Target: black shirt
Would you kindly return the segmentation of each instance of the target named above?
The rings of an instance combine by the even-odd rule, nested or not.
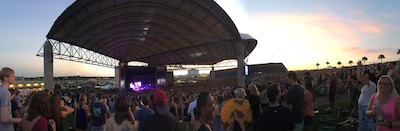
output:
[[[151,115],[144,121],[143,130],[146,131],[179,131],[179,124],[174,116],[170,113],[168,113],[164,115],[160,115],[156,113],[152,115]]]
[[[16,101],[13,99],[11,99],[11,109],[12,113],[11,113],[13,118],[16,118],[17,117],[15,113],[16,110],[18,113],[18,107]],[[13,124],[14,126],[14,130],[16,130],[18,126],[18,124]]]
[[[291,113],[293,117],[295,124],[298,124],[302,122],[303,120],[303,110],[302,112],[304,97],[304,92],[303,88],[299,85],[295,85],[289,89],[287,93],[287,105],[293,105],[292,111]]]
[[[15,102],[12,98],[11,103],[12,117],[15,118],[16,118],[16,114],[13,112],[16,111],[18,112],[18,107],[16,101]]]
[[[250,103],[253,119],[254,120],[258,120],[260,113],[260,106],[261,98],[258,96],[253,95],[249,95],[248,99],[249,101],[249,105]]]
[[[197,131],[213,131],[215,130],[211,127],[212,130],[209,130],[209,128],[203,124],[202,124]]]
[[[262,112],[259,118],[257,126],[257,131],[286,131],[295,129],[295,125],[292,117],[288,108],[280,105],[276,107],[269,107]]]

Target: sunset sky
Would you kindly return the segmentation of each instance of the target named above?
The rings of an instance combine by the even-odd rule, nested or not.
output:
[[[240,32],[249,34],[258,40],[258,45],[248,58],[248,64],[254,64],[276,62],[282,62],[289,70],[316,69],[315,63],[319,63],[321,68],[325,68],[328,60],[333,67],[339,61],[347,67],[349,59],[356,62],[364,56],[368,58],[367,63],[379,63],[378,56],[383,53],[387,57],[383,61],[399,60],[400,56],[395,53],[400,49],[400,7],[400,1],[392,0],[379,1],[365,0],[350,1],[346,0],[303,1],[249,0],[214,0],[228,13]],[[0,67],[11,67],[16,71],[16,75],[29,77],[38,76],[43,76],[43,58],[35,56],[46,39],[46,35],[57,18],[75,0],[51,0],[23,1],[1,0],[0,5]],[[114,76],[114,69],[61,60],[54,60],[54,76],[76,75],[87,76]]]

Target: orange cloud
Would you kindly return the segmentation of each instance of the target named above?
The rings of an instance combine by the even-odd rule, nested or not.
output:
[[[362,23],[358,24],[358,26],[359,30],[363,32],[370,33],[382,34],[384,30],[383,28],[377,25],[370,23]]]
[[[339,17],[332,15],[308,14],[284,14],[264,13],[257,14],[250,16],[249,23],[250,27],[253,32],[248,32],[252,35],[254,34],[261,33],[266,36],[258,36],[257,39],[272,39],[267,37],[267,35],[275,36],[279,34],[287,39],[296,39],[296,42],[300,44],[304,44],[307,46],[313,46],[310,48],[329,48],[325,45],[334,45],[339,47],[344,46],[351,44],[358,43],[360,39],[353,26],[349,25],[343,20]]]
[[[362,25],[364,26],[360,26],[360,30],[364,32],[377,33],[381,33],[382,31],[383,30],[375,26],[369,25]]]
[[[349,52],[359,54],[366,54],[372,52],[373,52],[373,50],[369,50],[361,48],[355,47],[350,47],[348,48],[344,48],[343,51],[345,52]]]
[[[343,52],[348,52],[350,53],[363,55],[364,54],[390,54],[391,52],[386,49],[370,49],[355,47],[345,47],[344,49],[343,47]]]

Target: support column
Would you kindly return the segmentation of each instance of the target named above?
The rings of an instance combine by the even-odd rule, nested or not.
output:
[[[118,87],[121,87],[121,77],[120,73],[121,69],[120,66],[115,66],[115,71],[114,82],[115,84],[114,85]]]
[[[244,68],[245,70],[244,53],[244,47],[242,43],[241,42],[237,42],[236,45],[236,49],[235,53],[236,51],[237,68],[237,86],[242,88],[245,87],[245,72]]]
[[[121,88],[119,89],[126,90],[126,86],[127,88],[128,86],[126,82],[126,67],[128,64],[128,62],[121,62],[121,60],[119,64],[118,71],[116,68],[116,74],[114,74],[120,78],[116,79],[118,78],[115,79],[118,80],[119,85]]]
[[[50,90],[48,91],[53,92],[54,90],[54,85],[53,68],[53,48],[49,41],[47,39],[44,45],[44,88]]]

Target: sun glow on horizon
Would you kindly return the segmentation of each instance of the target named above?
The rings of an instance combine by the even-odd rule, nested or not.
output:
[[[361,46],[362,33],[369,33],[382,34],[384,30],[378,26],[373,26],[373,24],[360,24],[356,22],[346,20],[338,16],[327,14],[311,14],[303,13],[291,14],[269,13],[251,14],[248,25],[250,31],[248,33],[258,41],[258,44],[254,51],[249,55],[249,64],[267,63],[274,62],[281,62],[285,64],[289,70],[316,69],[315,63],[320,63],[321,67],[329,60],[331,66],[340,66],[335,64],[340,61],[343,66],[347,64],[349,60],[356,61],[360,60],[362,56],[372,57],[376,57],[380,54],[384,53],[389,54],[388,52],[380,51],[373,51],[365,49],[366,47]],[[376,62],[377,60],[371,58],[372,62]],[[240,29],[240,25],[236,26]]]

